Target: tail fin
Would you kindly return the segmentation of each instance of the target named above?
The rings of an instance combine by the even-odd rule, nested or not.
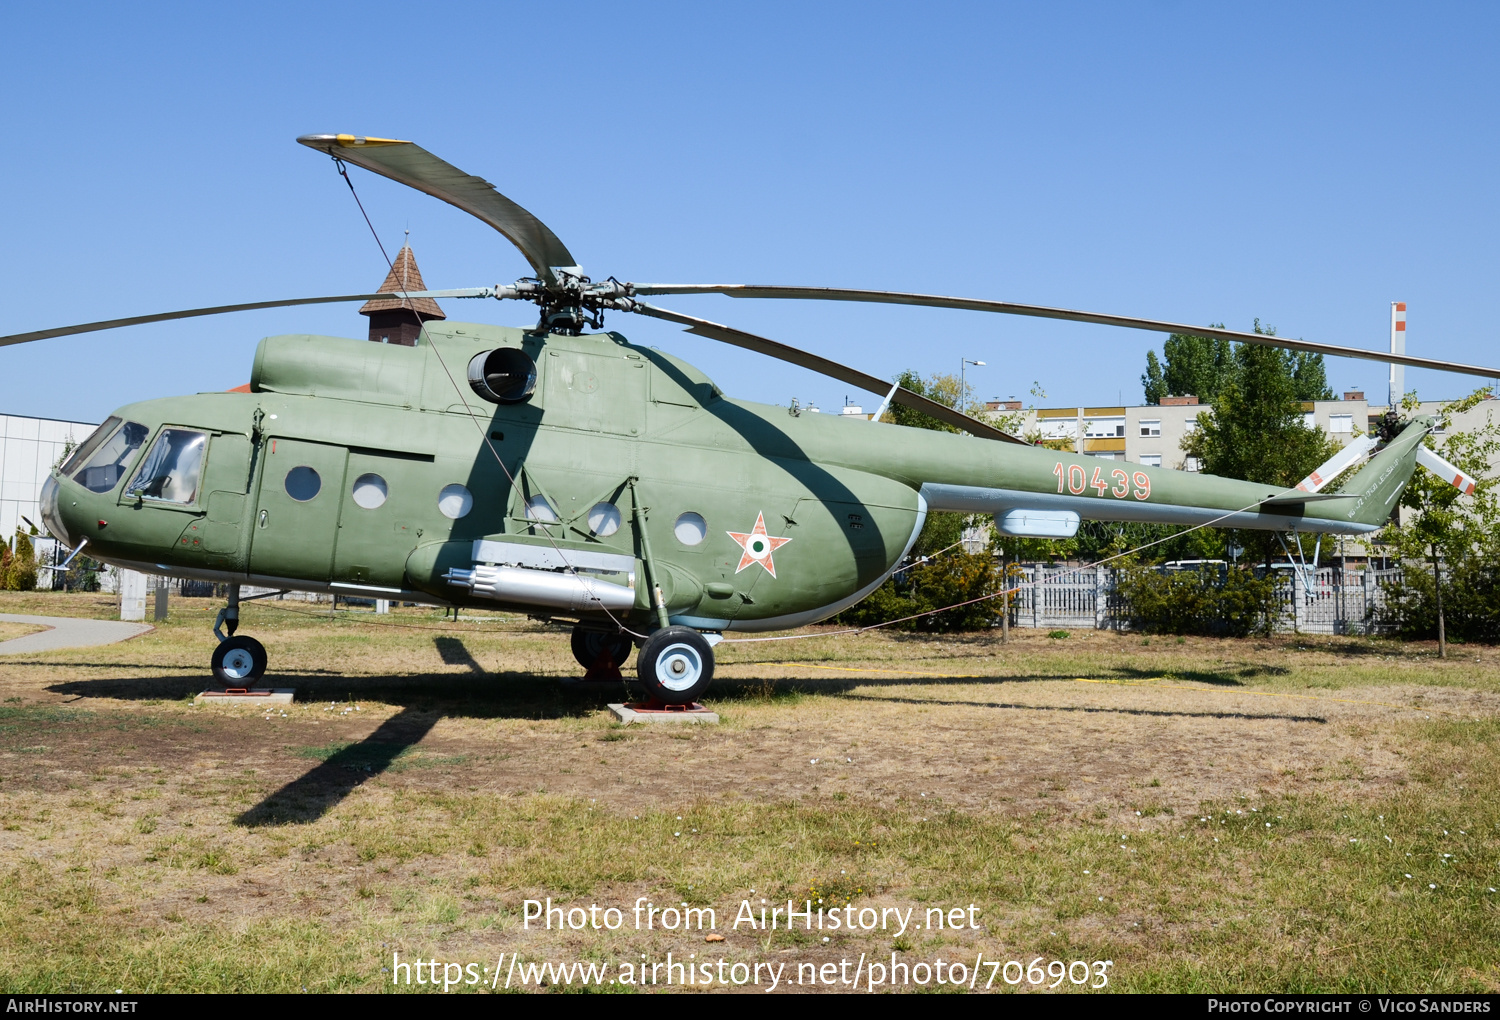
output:
[[[1394,505],[1415,471],[1417,451],[1434,424],[1433,418],[1423,417],[1414,419],[1340,489],[1341,493],[1358,498],[1346,512],[1340,508],[1341,514],[1350,520],[1369,525],[1382,525],[1390,516]]]

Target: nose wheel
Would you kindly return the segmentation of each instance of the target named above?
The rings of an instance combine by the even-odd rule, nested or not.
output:
[[[226,639],[215,648],[211,661],[212,672],[216,680],[228,687],[247,687],[261,679],[265,672],[268,660],[266,651],[259,641],[249,636],[237,635]]]
[[[255,638],[235,634],[239,622],[240,584],[229,584],[228,605],[218,613],[213,630],[219,642],[211,658],[211,669],[215,679],[227,688],[239,687],[246,688],[261,679],[267,667],[268,657],[263,645]]]

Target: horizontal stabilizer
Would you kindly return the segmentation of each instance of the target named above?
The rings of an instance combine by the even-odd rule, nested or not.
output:
[[[1473,495],[1478,480],[1454,466],[1429,449],[1424,446],[1418,448],[1415,461],[1466,494]]]
[[[1298,492],[1311,494],[1318,492],[1340,474],[1368,453],[1376,444],[1376,439],[1371,436],[1359,436],[1323,464],[1318,467],[1296,486]],[[1299,500],[1288,499],[1294,502]]]

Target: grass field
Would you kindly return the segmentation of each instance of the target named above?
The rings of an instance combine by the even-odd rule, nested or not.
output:
[[[215,603],[180,599],[156,631],[108,648],[0,658],[0,988],[5,991],[378,990],[391,988],[391,954],[451,961],[631,961],[688,955],[796,965],[853,959],[1109,961],[1111,990],[1500,990],[1500,651],[1460,644],[1442,661],[1432,647],[1354,638],[1166,639],[1096,632],[943,638],[879,634],[719,646],[718,727],[615,726],[604,707],[620,690],[577,690],[565,632],[483,613],[455,624],[423,609],[379,617],[277,602],[246,604],[242,629],[268,646],[272,684],[297,688],[297,704],[272,710],[193,704],[206,679]],[[978,928],[866,932],[732,929],[741,899],[902,908],[976,907]],[[724,942],[705,944],[704,933],[524,929],[522,900],[549,897],[559,906],[712,905]],[[108,596],[1,593],[0,612],[109,617]]]
[[[0,621],[0,643],[43,630],[43,626]]]

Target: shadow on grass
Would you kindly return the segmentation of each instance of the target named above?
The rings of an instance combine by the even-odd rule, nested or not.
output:
[[[485,675],[485,671],[472,654],[461,639],[449,636],[437,636],[432,640],[442,662],[447,665],[464,665],[475,674],[481,676]]]
[[[862,677],[820,679],[739,679],[718,681],[714,693],[716,703],[749,703],[791,705],[809,696],[837,697],[852,702],[864,700],[918,706],[949,706],[1044,712],[1074,712],[1174,718],[1232,719],[1260,721],[1284,721],[1326,724],[1328,720],[1323,716],[1212,710],[1202,711],[1164,710],[1093,706],[1061,706],[973,700],[945,699],[859,693],[876,686],[921,686],[947,682],[923,678],[872,681]],[[993,678],[996,683],[1030,683],[1054,681],[1059,677],[1038,676],[1015,678]]]
[[[440,717],[440,713],[426,712],[407,708],[385,721],[365,739],[336,751],[308,772],[282,787],[236,818],[235,825],[253,827],[308,823],[319,819],[367,780],[386,771],[397,758],[423,739]]]
[[[1235,670],[1228,669],[1212,670],[1194,670],[1172,669],[1168,671],[1173,679],[1196,682],[1218,687],[1244,687],[1247,681],[1260,677],[1289,676],[1292,671],[1286,667],[1257,665]],[[1160,670],[1153,671],[1122,667],[1116,667],[1111,671],[1117,679],[1142,681],[1163,678],[1164,672]]]
[[[848,660],[826,658],[819,660],[741,659],[725,664],[737,666],[777,666],[790,669],[807,666],[848,670],[851,674],[863,673],[882,674],[877,677],[860,677],[861,684],[878,683],[912,685],[972,682],[1014,683],[1074,680],[1077,672],[1022,675],[946,673],[885,669],[881,667],[839,666],[835,664]],[[1098,679],[1143,680],[1160,679],[1169,674],[1171,678],[1225,687],[1243,687],[1247,681],[1262,677],[1290,676],[1293,671],[1285,666],[1253,665],[1238,669],[1204,670],[1145,670],[1116,666],[1098,671]],[[720,696],[716,684],[715,697]]]
[[[1327,717],[1278,713],[1255,713],[1228,711],[1205,711],[1201,712],[1089,706],[1065,706],[996,702],[922,699],[872,695],[846,696],[849,701],[865,700],[926,706],[940,705],[1040,712],[1057,712],[1175,718],[1222,719],[1257,721],[1278,721],[1323,724],[1328,723]]]
[[[264,685],[295,688],[298,703],[371,701],[398,706],[402,709],[359,742],[333,749],[323,761],[237,817],[236,823],[248,827],[314,822],[366,781],[383,773],[424,738],[440,718],[450,716],[474,719],[500,718],[541,720],[590,717],[622,694],[624,685],[565,685],[556,678],[515,672],[486,673],[460,638],[438,637],[433,641],[444,664],[468,666],[468,676],[449,673],[354,678],[324,670],[265,677]],[[82,679],[48,685],[48,692],[80,697],[141,701],[190,699],[207,686],[202,677],[157,676],[153,677]],[[214,719],[230,724],[259,716],[214,713]]]

